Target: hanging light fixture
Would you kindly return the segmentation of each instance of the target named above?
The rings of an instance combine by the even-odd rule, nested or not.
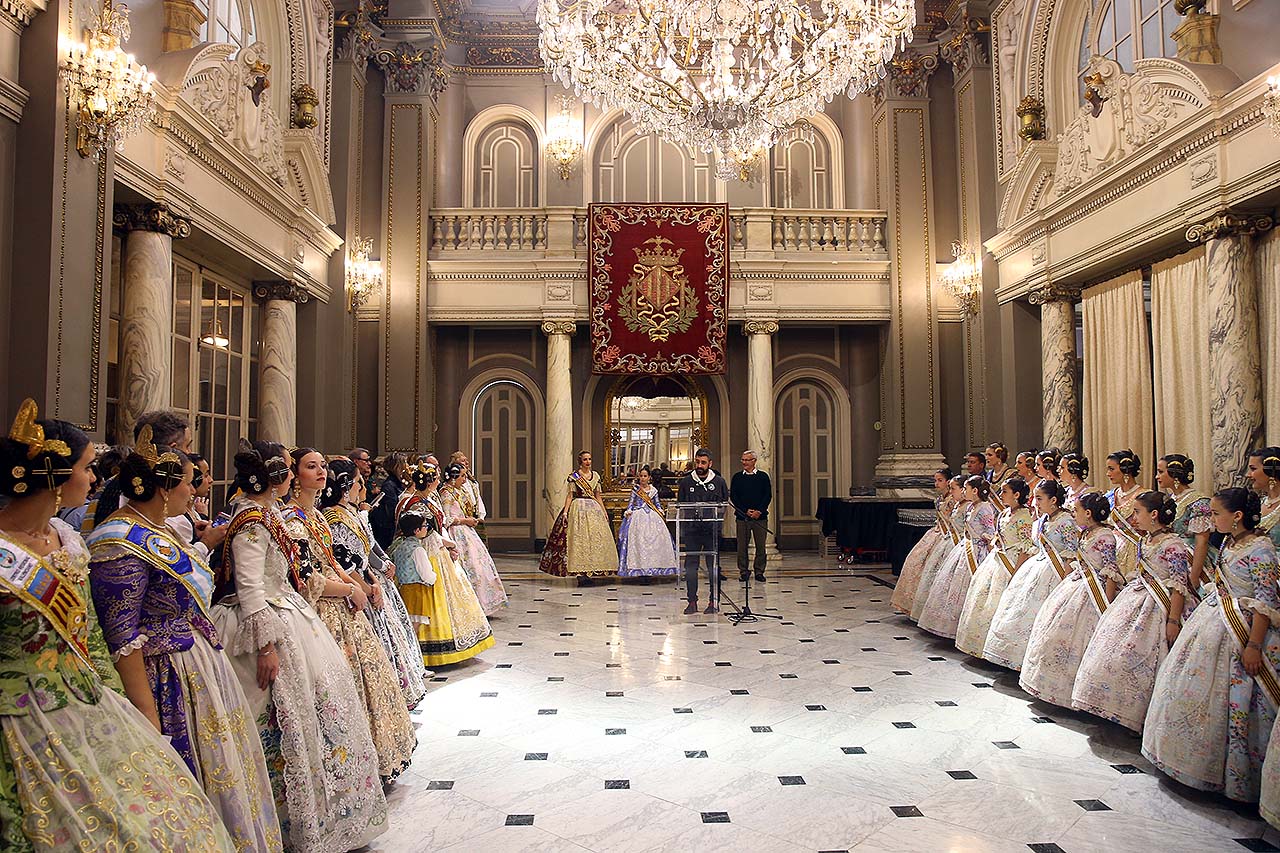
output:
[[[572,99],[562,95],[557,98],[559,105],[558,113],[549,124],[547,141],[545,145],[546,156],[556,167],[562,180],[569,180],[574,166],[582,152],[582,145],[575,130],[572,112]]]
[[[941,275],[941,280],[953,297],[958,306],[967,315],[976,315],[980,306],[982,279],[982,271],[974,252],[965,244],[955,240],[952,244],[952,249],[955,260],[947,266]]]
[[[86,32],[86,41],[71,44],[59,69],[66,87],[68,107],[77,115],[77,151],[84,157],[100,158],[107,149],[119,146],[126,137],[142,129],[152,115],[154,75],[121,48],[130,36],[127,5],[113,5],[112,0],[104,0],[101,11],[93,14]]]
[[[372,249],[372,240],[368,238],[362,239],[357,238],[351,244],[346,263],[346,281],[349,297],[349,310],[355,312],[367,302],[372,292],[381,285],[383,278],[383,270],[380,262],[369,260]]]
[[[215,318],[213,322],[204,335],[200,339],[201,343],[220,349],[228,349],[230,342],[223,329],[220,319]]]
[[[561,0],[537,0],[541,55],[551,75],[603,110],[622,108],[642,132],[654,132],[674,143],[718,155],[767,149],[796,123],[816,114],[842,90],[851,98],[882,79],[887,61],[911,39],[915,20],[915,0]],[[741,173],[739,165],[729,165],[724,174]]]

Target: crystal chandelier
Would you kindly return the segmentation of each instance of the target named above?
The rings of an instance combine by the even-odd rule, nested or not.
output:
[[[94,12],[86,33],[87,42],[71,44],[60,70],[66,86],[68,106],[77,115],[77,150],[82,156],[100,158],[107,149],[119,146],[126,137],[142,129],[152,114],[153,103],[152,88],[156,77],[121,49],[130,36],[127,5],[116,6],[109,0],[105,0],[101,12]]]
[[[714,154],[757,151],[770,147],[796,123],[816,114],[842,90],[851,98],[882,79],[887,61],[911,39],[915,18],[915,0],[550,0],[537,0],[541,55],[553,76],[602,109],[622,108],[643,132],[655,132],[672,142]],[[728,172],[741,171],[737,163]]]
[[[952,242],[952,249],[955,260],[946,267],[940,277],[942,282],[950,292],[958,306],[967,315],[976,315],[980,304],[982,280],[982,272],[981,267],[973,251],[966,245],[960,242]]]
[[[571,176],[573,166],[582,152],[582,145],[574,131],[574,125],[571,109],[572,101],[569,97],[559,96],[559,113],[549,124],[547,141],[545,147],[546,156],[555,165],[562,180],[568,181]]]
[[[346,262],[346,280],[349,297],[349,308],[354,313],[367,302],[372,292],[382,284],[383,271],[381,262],[369,260],[372,249],[372,239],[357,239],[352,242]]]

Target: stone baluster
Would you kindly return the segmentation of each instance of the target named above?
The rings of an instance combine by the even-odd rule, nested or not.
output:
[[[310,300],[306,289],[288,281],[261,281],[254,283],[254,296],[263,301],[259,374],[259,416],[258,433],[261,438],[292,447],[296,442],[297,392],[297,306]]]

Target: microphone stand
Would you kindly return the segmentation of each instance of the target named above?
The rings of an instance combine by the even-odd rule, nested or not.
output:
[[[740,608],[731,598],[723,593],[722,588],[717,591],[720,597],[729,603],[732,611],[725,614],[727,619],[736,626],[746,623],[756,623],[761,618],[772,618],[780,620],[784,617],[780,614],[754,613],[750,608],[750,585],[753,572],[749,572],[744,582],[745,586],[744,601]],[[729,505],[736,513],[737,509],[729,500]],[[722,574],[719,579],[722,583]]]

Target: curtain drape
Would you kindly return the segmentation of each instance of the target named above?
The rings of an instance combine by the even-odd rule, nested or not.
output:
[[[1259,300],[1261,354],[1262,358],[1265,431],[1268,445],[1280,445],[1280,229],[1273,229],[1258,238],[1255,254]]]
[[[1082,293],[1084,378],[1082,403],[1084,450],[1091,463],[1091,481],[1102,488],[1109,485],[1105,475],[1105,457],[1112,451],[1129,448],[1139,455],[1142,465],[1139,481],[1149,486],[1154,482],[1154,428],[1151,360],[1141,271],[1133,271],[1086,290]]]
[[[1212,485],[1211,404],[1209,381],[1209,315],[1207,303],[1207,266],[1204,247],[1155,264],[1151,275],[1151,322],[1152,330],[1155,449],[1156,454],[1182,453],[1192,458],[1203,483]],[[1144,458],[1144,472],[1150,464],[1150,474],[1154,479],[1155,461]]]

